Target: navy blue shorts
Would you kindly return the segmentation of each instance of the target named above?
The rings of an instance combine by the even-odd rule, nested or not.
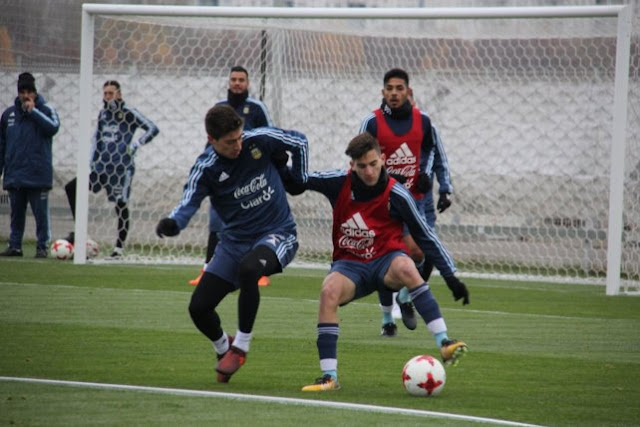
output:
[[[215,275],[233,284],[238,288],[239,284],[237,280],[238,267],[243,258],[252,250],[258,246],[265,246],[271,249],[276,255],[280,263],[281,268],[284,269],[293,259],[298,248],[297,235],[295,228],[274,230],[254,240],[243,242],[233,241],[223,234],[219,243],[216,247],[213,258],[206,266],[205,271]]]
[[[408,256],[402,251],[393,251],[385,255],[370,262],[364,263],[364,262],[348,260],[338,260],[333,262],[331,266],[330,272],[338,272],[349,278],[356,286],[354,300],[364,297],[376,291],[387,289],[384,283],[384,278],[389,268],[392,261],[399,256]]]

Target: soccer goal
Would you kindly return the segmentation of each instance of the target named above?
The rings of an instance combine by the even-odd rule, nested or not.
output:
[[[441,134],[451,168],[454,189],[453,206],[437,218],[437,231],[465,274],[607,283],[607,294],[638,291],[640,283],[640,86],[638,34],[632,32],[632,6],[601,6],[477,8],[259,8],[150,6],[83,4],[77,162],[78,192],[75,263],[85,263],[84,243],[88,236],[108,248],[115,239],[115,215],[103,192],[95,195],[88,192],[90,141],[98,110],[104,80],[120,80],[125,100],[157,124],[161,132],[154,141],[138,150],[131,202],[131,225],[124,260],[134,262],[201,262],[206,244],[208,200],[178,238],[158,239],[153,228],[178,202],[189,168],[207,141],[202,120],[207,109],[225,96],[230,68],[240,64],[250,71],[250,96],[264,100],[277,126],[302,131],[310,138],[310,170],[346,168],[345,145],[357,133],[361,120],[380,104],[383,73],[394,66],[408,70],[418,107],[428,112]],[[299,228],[298,262],[328,264],[331,251],[331,208],[321,195],[308,193],[290,199]]]

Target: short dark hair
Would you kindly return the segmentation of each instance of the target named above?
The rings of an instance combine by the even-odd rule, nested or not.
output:
[[[345,149],[345,154],[351,157],[352,160],[356,160],[360,158],[370,151],[375,150],[379,154],[381,153],[381,149],[377,139],[374,136],[367,132],[363,132],[355,137],[350,141],[346,150]]]
[[[114,80],[108,80],[103,84],[103,88],[107,86],[115,86],[117,90],[120,90],[120,85],[118,81]]]
[[[248,79],[249,76],[248,71],[243,67],[239,65],[238,65],[231,67],[230,73],[235,72],[242,72],[246,74]]]
[[[234,109],[226,105],[216,105],[208,110],[205,119],[205,128],[208,135],[215,139],[217,139],[231,132],[243,127],[243,119],[238,115]]]
[[[383,84],[386,85],[388,81],[392,78],[399,78],[404,80],[406,85],[409,86],[409,78],[408,74],[405,70],[398,68],[393,68],[385,73],[383,80]]]

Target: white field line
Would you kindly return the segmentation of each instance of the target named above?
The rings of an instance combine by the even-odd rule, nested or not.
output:
[[[489,418],[461,415],[430,411],[372,405],[303,399],[232,393],[196,390],[115,384],[42,379],[0,376],[0,381],[7,381],[42,384],[83,388],[90,388],[108,390],[121,390],[180,396],[187,396],[210,397],[235,400],[264,402],[288,405],[298,405],[316,407],[325,407],[348,410],[417,416],[422,417],[439,418],[507,426],[516,426],[537,427],[536,425]]]

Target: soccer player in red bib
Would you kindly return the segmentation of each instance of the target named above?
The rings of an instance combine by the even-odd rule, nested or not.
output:
[[[435,226],[436,217],[432,191],[434,175],[438,177],[440,197],[438,203],[439,212],[446,210],[451,204],[449,197],[453,190],[450,178],[448,162],[439,135],[427,114],[414,106],[408,73],[404,70],[395,67],[384,74],[382,94],[383,98],[381,106],[366,117],[361,124],[360,132],[367,132],[377,138],[385,158],[387,173],[401,182],[411,192],[421,213],[431,228]],[[383,314],[381,335],[388,337],[396,336],[397,330],[392,313],[399,310],[404,324],[408,329],[415,329],[417,325],[414,312],[407,290],[402,288],[395,299],[399,306],[394,306],[392,295],[387,292],[380,292],[379,297]],[[410,255],[414,260],[426,283],[434,267],[429,258],[425,257],[405,226],[405,239]]]
[[[310,175],[305,184],[289,184],[285,178],[285,185],[290,194],[298,194],[308,189],[323,193],[333,205],[333,224],[332,235],[334,248],[331,268],[322,285],[317,330],[317,340],[322,376],[313,383],[302,388],[303,391],[326,391],[340,389],[337,372],[337,344],[339,332],[338,307],[377,291],[408,288],[416,310],[435,339],[445,364],[455,364],[468,349],[465,343],[448,337],[446,325],[437,302],[409,256],[403,238],[403,228],[406,224],[416,243],[441,271],[448,284],[464,290],[464,305],[469,302],[467,287],[455,275],[455,267],[452,259],[418,210],[413,196],[405,187],[387,174],[385,168],[385,158],[375,137],[366,132],[352,139],[345,152],[351,159],[350,170],[319,172]]]

